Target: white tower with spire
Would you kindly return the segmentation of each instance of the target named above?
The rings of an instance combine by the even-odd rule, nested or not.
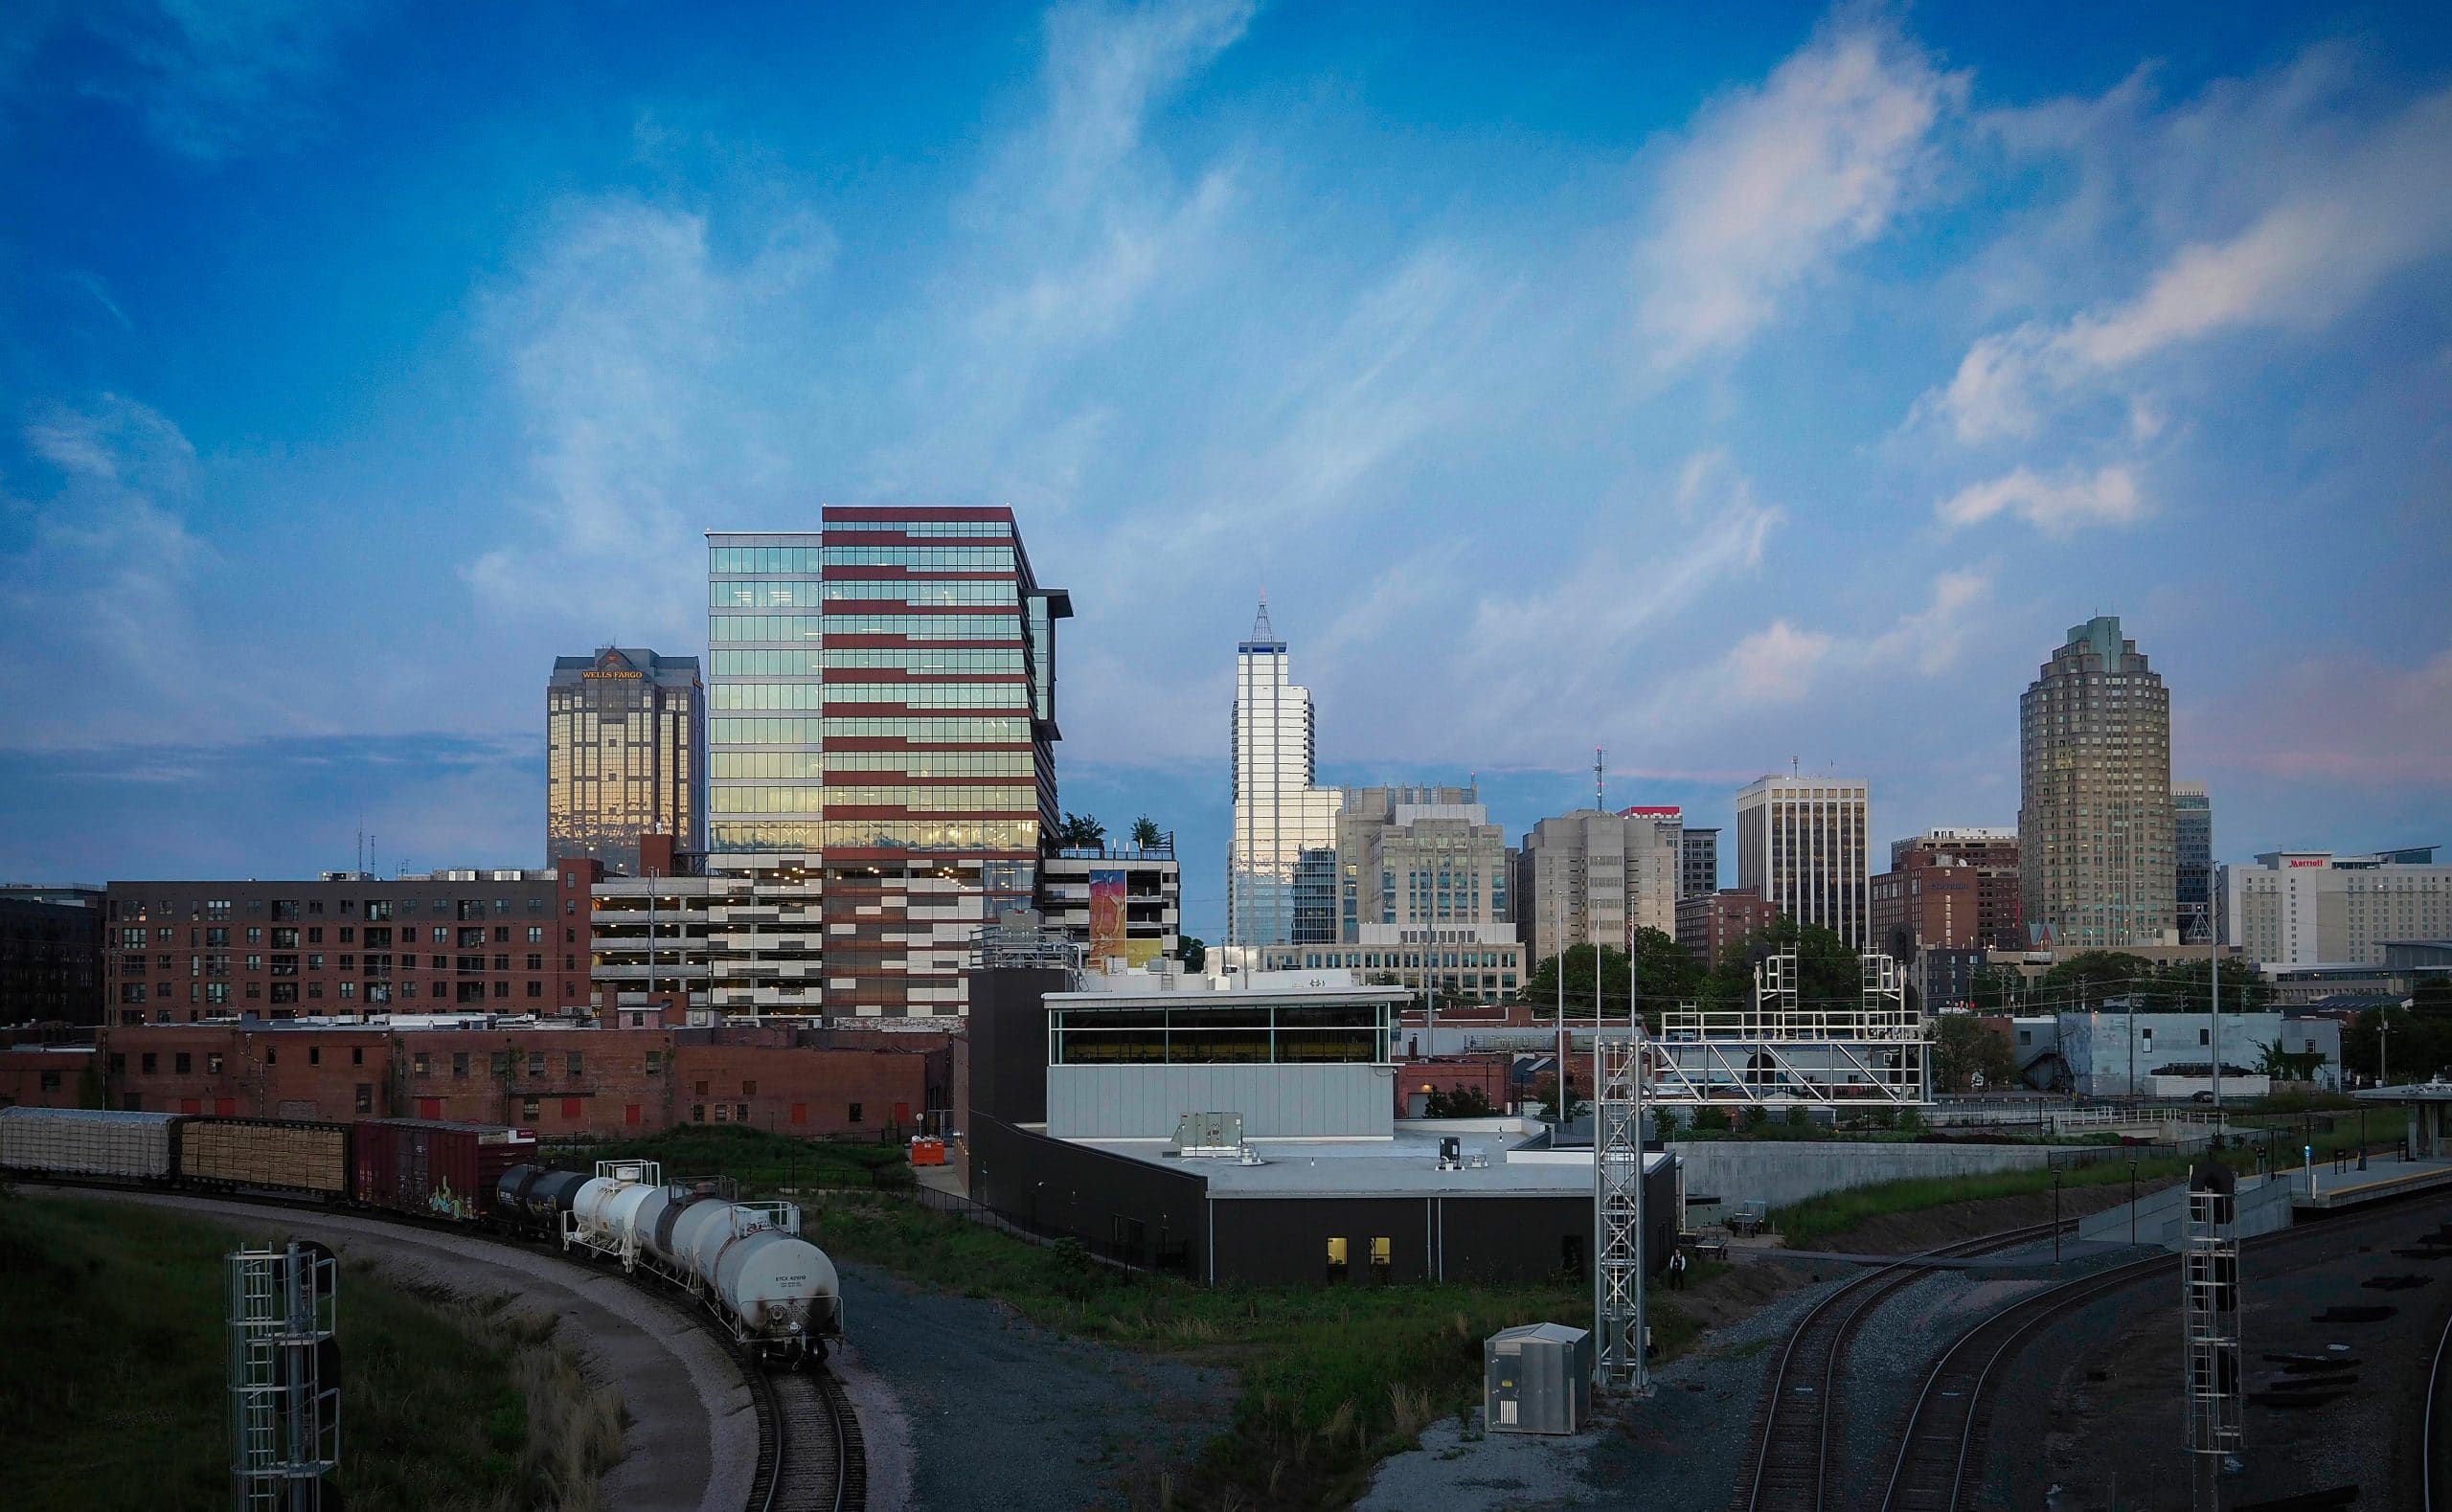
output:
[[[1289,682],[1287,645],[1274,631],[1263,594],[1250,636],[1238,644],[1232,736],[1233,832],[1228,854],[1226,945],[1242,946],[1332,941],[1336,925],[1335,823],[1343,796],[1337,789],[1313,786],[1315,749],[1313,710],[1307,689]]]

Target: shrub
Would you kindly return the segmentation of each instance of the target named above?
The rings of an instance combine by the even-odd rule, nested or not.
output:
[[[1809,1126],[1810,1120],[1807,1109],[1803,1104],[1792,1104],[1785,1110],[1783,1120],[1787,1127],[1793,1130],[1804,1130]]]
[[[1730,1126],[1730,1116],[1725,1108],[1714,1106],[1704,1106],[1696,1109],[1692,1116],[1692,1127],[1699,1131],[1727,1131]]]

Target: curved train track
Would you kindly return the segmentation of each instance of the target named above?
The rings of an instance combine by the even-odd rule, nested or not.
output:
[[[1761,1396],[1746,1461],[1738,1478],[1737,1512],[1825,1506],[1831,1489],[1830,1444],[1839,1409],[1838,1376],[1850,1344],[1864,1322],[1883,1301],[1928,1272],[1921,1260],[1966,1256],[2020,1247],[2050,1238],[2056,1226],[2047,1223],[1978,1237],[1870,1270],[1821,1298],[1789,1334]]]
[[[2025,1345],[2044,1324],[2070,1312],[2162,1274],[2177,1274],[2177,1254],[2158,1254],[2083,1275],[2016,1300],[1967,1330],[1947,1348],[1927,1374],[1902,1437],[1881,1504],[1883,1512],[1952,1512],[1981,1501],[1983,1458],[1993,1390]],[[2395,1203],[2307,1227],[2295,1228],[2246,1241],[2242,1249],[2266,1254],[2312,1241],[2337,1240],[2344,1231],[2398,1217],[2406,1207]],[[2438,1346],[2429,1384],[2425,1449],[2430,1475],[2437,1462],[2435,1394],[2445,1379],[2452,1326]],[[2438,1475],[2429,1482],[2425,1506],[2449,1512]]]
[[[839,1378],[824,1364],[794,1371],[771,1372],[698,1309],[635,1271],[624,1277],[714,1335],[740,1365],[757,1418],[757,1460],[746,1503],[747,1512],[866,1512],[867,1462],[857,1414]],[[352,1208],[348,1215],[549,1252],[583,1269],[602,1272],[605,1268],[540,1239],[480,1230],[469,1225],[377,1208]],[[324,1201],[241,1191],[209,1192],[214,1199],[324,1215],[339,1211]],[[58,1188],[130,1191],[170,1190],[139,1183],[78,1180],[12,1174],[11,1180]]]

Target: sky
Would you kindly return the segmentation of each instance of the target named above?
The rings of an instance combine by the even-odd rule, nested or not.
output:
[[[729,7],[20,1],[0,26],[0,879],[293,875],[352,866],[365,829],[378,869],[543,863],[543,688],[553,658],[611,643],[703,653],[703,530],[813,528],[820,504],[1010,504],[1041,581],[1072,590],[1058,655],[1061,801],[1120,829],[1145,812],[1180,838],[1188,931],[1215,939],[1222,906],[1232,653],[1262,594],[1317,704],[1323,781],[1469,779],[1511,832],[1590,797],[1594,748],[1606,748],[1608,801],[1683,803],[1691,824],[1729,824],[1737,788],[1772,769],[1869,779],[1876,839],[2017,818],[2017,696],[2071,624],[2114,612],[2172,688],[2174,776],[2212,785],[2218,854],[2452,841],[2452,11],[2421,5],[2032,8],[1293,5]]]

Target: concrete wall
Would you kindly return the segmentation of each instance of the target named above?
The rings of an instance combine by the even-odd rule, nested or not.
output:
[[[2130,1242],[2178,1251],[2183,1241],[2187,1190],[2185,1185],[2175,1185],[2138,1199],[2133,1226],[2128,1203],[2079,1221],[2079,1238],[2124,1244]],[[2236,1189],[2238,1236],[2245,1238],[2287,1229],[2293,1222],[2290,1179],[2286,1176],[2273,1179],[2242,1178]]]
[[[1146,1065],[1065,1066],[1047,1069],[1047,1132],[1056,1139],[1170,1138],[1184,1114],[1220,1111],[1241,1114],[1245,1138],[1327,1137],[1391,1137],[1394,1123],[1394,1072],[1384,1065]]]
[[[1685,1186],[1691,1206],[1709,1196],[1729,1205],[1760,1201],[1775,1208],[1840,1189],[1903,1179],[1960,1176],[2046,1167],[2054,1151],[2044,1146],[2008,1145],[1696,1140],[1669,1142],[1668,1148],[1685,1162]]]

